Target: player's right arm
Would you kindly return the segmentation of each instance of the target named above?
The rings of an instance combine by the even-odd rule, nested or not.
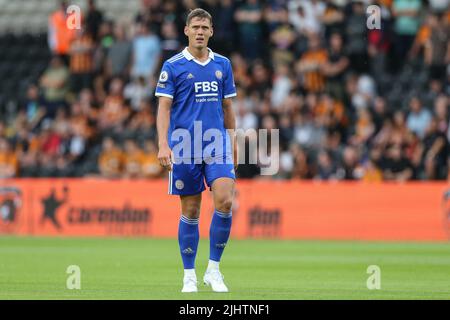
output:
[[[174,76],[170,64],[166,61],[163,65],[157,85],[155,94],[159,99],[157,118],[158,146],[158,158],[161,165],[162,166],[170,171],[172,168],[172,152],[169,146],[168,139],[168,132],[170,121],[170,116],[173,99],[175,92]]]
[[[158,158],[161,165],[162,166],[170,171],[172,163],[171,158],[171,150],[168,143],[168,131],[170,119],[170,112],[172,104],[172,99],[164,96],[159,96],[159,103],[157,117],[158,146],[159,149],[158,154]]]

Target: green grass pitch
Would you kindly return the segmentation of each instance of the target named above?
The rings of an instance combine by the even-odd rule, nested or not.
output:
[[[206,239],[200,242],[197,258],[197,274],[199,281],[199,292],[194,294],[181,294],[182,267],[176,239],[86,238],[53,238],[9,237],[1,236],[0,241],[0,299],[238,299],[277,299],[450,299],[450,243],[401,243],[317,241],[230,240],[220,267],[231,292],[222,294],[212,292],[200,282],[208,260],[208,243]],[[81,270],[81,290],[70,290],[66,288],[66,281],[69,276],[66,272],[68,265],[78,265]],[[381,290],[368,290],[366,284],[368,278],[367,269],[369,265],[378,265],[381,269]]]

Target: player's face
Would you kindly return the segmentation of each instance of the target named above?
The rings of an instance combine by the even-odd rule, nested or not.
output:
[[[210,20],[205,18],[199,18],[195,17],[190,21],[189,25],[185,26],[184,32],[187,37],[189,41],[189,45],[195,48],[200,49],[207,47],[208,42],[210,37],[212,36],[213,32],[212,26]]]

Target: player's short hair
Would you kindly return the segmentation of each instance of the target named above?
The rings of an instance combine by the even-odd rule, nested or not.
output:
[[[212,25],[212,16],[206,10],[199,8],[195,8],[197,9],[193,9],[188,15],[186,21],[186,25],[188,26],[193,18],[207,19],[209,20],[211,25]]]

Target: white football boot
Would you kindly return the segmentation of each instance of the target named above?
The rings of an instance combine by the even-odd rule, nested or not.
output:
[[[181,292],[184,293],[189,293],[198,292],[197,284],[197,280],[196,276],[190,275],[185,275],[183,279],[183,287]]]
[[[213,291],[216,292],[227,292],[229,291],[223,280],[224,276],[220,273],[219,269],[213,268],[215,269],[208,269],[205,274],[203,280],[205,285],[210,285]]]

